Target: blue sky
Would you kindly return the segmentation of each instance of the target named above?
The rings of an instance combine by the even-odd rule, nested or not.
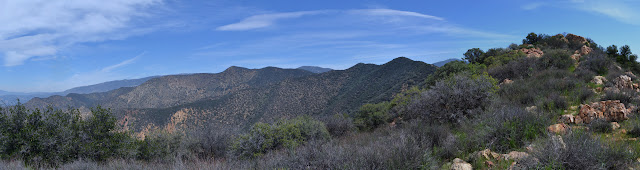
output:
[[[507,46],[511,43],[518,43],[530,32],[553,34],[567,32],[591,38],[603,46],[629,44],[635,53],[640,53],[640,2],[629,0],[564,0],[530,1],[521,0],[469,1],[454,0],[442,1],[393,1],[389,0],[373,1],[336,1],[332,0],[316,1],[273,0],[257,1],[233,0],[188,1],[167,0],[0,0],[0,62],[0,90],[23,92],[45,91],[50,92],[113,80],[139,78],[149,76],[185,73],[220,72],[232,65],[250,68],[261,68],[267,66],[290,68],[306,65],[345,69],[359,62],[381,64],[400,56],[431,63],[451,58],[460,58],[467,49],[477,47],[484,49]]]

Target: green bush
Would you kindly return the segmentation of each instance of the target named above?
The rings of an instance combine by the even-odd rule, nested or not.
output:
[[[489,148],[494,151],[501,152],[507,152],[520,149],[546,133],[545,132],[546,127],[551,123],[552,116],[540,113],[527,112],[523,108],[505,105],[508,103],[498,101],[494,101],[494,106],[485,113],[474,119],[469,120],[461,129],[465,134],[461,140],[461,145],[474,145],[474,147],[466,146],[460,146],[460,148],[470,148],[465,150],[468,152],[473,152],[483,148]]]
[[[174,134],[161,131],[155,131],[146,135],[144,140],[138,141],[137,155],[137,159],[141,160],[150,161],[154,160],[168,162],[175,158],[179,157],[179,153],[182,146],[182,142],[183,138],[180,134]]]
[[[490,68],[501,66],[510,62],[517,59],[523,58],[526,56],[522,51],[516,50],[496,49],[491,49],[485,54],[489,56],[484,59],[484,64],[488,66]],[[492,50],[496,51],[497,52],[492,52]]]
[[[538,72],[533,75],[529,78],[509,84],[502,85],[498,92],[502,99],[506,101],[514,101],[512,102],[526,107],[534,105],[541,107],[547,111],[556,111],[566,109],[571,104],[578,104],[592,97],[594,94],[585,90],[590,90],[586,87],[585,83],[575,77],[567,70],[561,70],[552,68]]]
[[[95,161],[102,162],[115,157],[128,157],[127,151],[134,150],[135,146],[135,141],[132,136],[125,132],[117,132],[116,118],[111,113],[110,109],[104,109],[99,106],[90,110],[92,114],[82,123],[84,135],[82,135],[80,140],[82,149],[80,154],[83,158]]]
[[[446,80],[440,81],[430,89],[424,92],[413,101],[409,108],[410,118],[422,118],[423,120],[430,121],[457,123],[466,118],[482,112],[486,106],[488,106],[492,97],[497,89],[496,81],[485,73],[480,75],[457,75]]]
[[[543,68],[555,68],[564,70],[574,66],[575,64],[575,60],[571,58],[572,53],[569,51],[565,49],[554,49],[556,50],[551,50],[545,51],[544,55],[539,59]]]
[[[364,104],[356,114],[354,118],[354,123],[357,128],[362,131],[369,131],[387,123],[389,119],[389,115],[388,113],[391,108],[390,102],[384,102],[376,104]]]
[[[459,73],[477,74],[481,74],[486,68],[484,65],[480,64],[469,64],[463,61],[452,61],[439,68],[433,73],[428,76],[426,80],[425,79],[427,88],[433,86],[437,83],[436,82],[444,80],[449,78]]]
[[[582,57],[579,65],[578,68],[592,71],[598,74],[599,75],[607,75],[608,72],[610,68],[614,67],[614,61],[610,58],[606,57],[605,54],[600,53],[595,51],[583,57]]]
[[[631,104],[636,104],[640,103],[635,97],[639,95],[638,94],[635,90],[631,89],[620,89],[620,91],[616,92],[617,91],[609,90],[605,91],[605,95],[602,98],[602,100],[620,100],[620,102],[626,104],[624,105],[629,106]]]
[[[609,122],[603,119],[595,119],[588,124],[589,129],[595,132],[604,133],[611,133],[613,130],[613,128]]]
[[[0,109],[0,126],[2,126],[0,132],[0,156],[4,159],[22,159],[26,165],[37,167],[56,167],[79,159],[83,159],[101,162],[114,158],[128,158],[132,155],[131,151],[135,150],[134,139],[126,132],[119,132],[116,125],[116,121],[109,110],[99,107],[92,109],[92,114],[85,119],[82,119],[78,110],[69,109],[68,111],[56,110],[50,107],[44,110],[37,109],[32,111],[27,109],[23,104],[19,103],[17,105]]]
[[[313,140],[322,140],[329,139],[330,135],[325,126],[322,122],[313,119],[307,116],[303,116],[295,119],[283,120],[273,124],[257,123],[251,128],[249,132],[236,138],[231,147],[231,154],[240,158],[253,158],[264,154],[271,150],[283,148],[294,148],[307,142]]]

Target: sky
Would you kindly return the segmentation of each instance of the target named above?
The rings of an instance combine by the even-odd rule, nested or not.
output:
[[[58,92],[74,87],[116,80],[140,78],[150,76],[189,73],[218,73],[231,66],[258,68],[269,66],[288,68],[311,65],[336,69],[346,69],[358,63],[382,64],[401,56],[429,63],[460,57],[469,48],[487,49],[507,46],[512,43],[520,43],[529,32],[548,34],[571,33],[590,38],[602,46],[630,44],[633,53],[640,53],[640,1],[634,0],[493,0],[489,1],[435,0],[398,1],[386,0],[325,0],[321,1],[303,0],[266,0],[262,1],[232,0],[185,1],[172,0],[0,0],[0,90],[19,92]]]

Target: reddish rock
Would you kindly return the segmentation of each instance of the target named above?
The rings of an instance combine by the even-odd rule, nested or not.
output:
[[[577,61],[579,61],[581,57],[586,55],[592,52],[593,50],[593,49],[585,45],[583,45],[580,49],[575,51],[573,55],[571,55],[571,58]]]
[[[573,42],[581,44],[588,44],[588,40],[585,38],[584,37],[573,34],[570,34],[570,33],[565,36],[564,36],[567,40],[569,42]]]
[[[571,128],[567,125],[563,123],[558,123],[560,124],[555,124],[548,127],[547,130],[548,132],[557,134],[561,134],[563,135],[568,133],[570,129]]]
[[[624,107],[626,106],[618,100],[608,100],[606,101],[602,101],[593,103],[589,105],[585,104],[581,106],[578,117],[582,120],[580,121],[587,124],[596,119],[603,119],[607,121],[620,121],[627,120],[630,111]],[[578,122],[576,119],[576,123]]]
[[[537,48],[524,48],[519,50],[521,51],[525,54],[526,54],[527,57],[533,57],[538,58],[542,57],[542,56],[544,53],[541,49]]]

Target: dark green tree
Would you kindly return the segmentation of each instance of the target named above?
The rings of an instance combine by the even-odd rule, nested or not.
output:
[[[538,42],[542,39],[542,35],[538,35],[533,32],[532,32],[528,34],[524,40],[523,38],[523,44],[538,44]]]
[[[616,58],[617,58],[618,54],[618,47],[616,45],[612,45],[606,48],[606,53],[609,57]]]
[[[468,61],[470,63],[482,63],[484,59],[484,51],[478,48],[471,48],[473,49],[469,49],[465,54],[464,52],[464,59]]]

